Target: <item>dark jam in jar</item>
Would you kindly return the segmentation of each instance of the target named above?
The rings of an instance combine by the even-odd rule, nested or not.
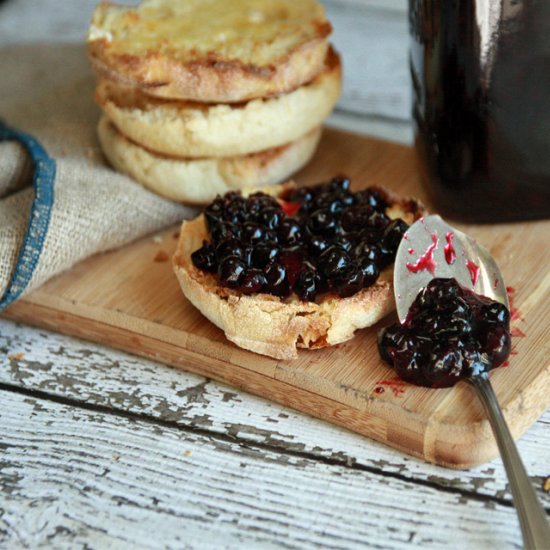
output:
[[[510,326],[510,313],[503,304],[476,294],[458,284],[455,279],[434,278],[416,297],[403,324],[398,323],[381,330],[378,336],[378,346],[381,357],[394,368],[402,379],[417,385],[439,388],[452,386],[460,380],[475,374],[481,374],[504,363],[509,356],[511,347]]]
[[[423,178],[436,205],[445,215],[467,221],[491,222],[550,217],[550,0],[409,0],[409,20],[412,39],[410,64],[413,86],[413,118],[416,129],[416,143],[425,173]]]

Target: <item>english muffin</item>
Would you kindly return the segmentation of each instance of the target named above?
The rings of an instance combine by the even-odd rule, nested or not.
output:
[[[321,129],[317,127],[291,143],[248,155],[220,158],[184,158],[162,155],[149,150],[135,143],[120,132],[104,115],[98,124],[98,135],[102,149],[109,163],[117,170],[127,174],[152,191],[175,201],[196,204],[205,204],[227,191],[249,187],[260,187],[282,182],[308,162],[314,153],[321,134]]]
[[[96,100],[104,112],[123,134],[142,146],[161,154],[190,157],[224,157],[247,154],[272,148],[294,141],[322,123],[332,110],[340,94],[341,80],[340,58],[330,49],[323,71],[311,82],[289,93],[266,99],[260,98],[241,104],[209,104],[177,100],[165,100],[146,95],[137,88],[120,85],[104,79],[97,85]]]
[[[357,329],[371,326],[394,309],[391,266],[400,240],[408,225],[421,215],[422,207],[417,201],[400,199],[379,188],[353,194],[346,187],[347,179],[337,178],[322,186],[293,191],[280,201],[259,192],[246,198],[234,193],[218,198],[197,219],[183,223],[172,264],[185,297],[212,322],[223,330],[227,338],[242,348],[283,360],[297,358],[297,348],[312,349],[335,345],[351,338]],[[327,205],[323,203],[322,195],[329,197]]]
[[[116,82],[136,87],[150,95],[167,98],[220,103],[240,102],[289,92],[310,81],[322,71],[328,48],[327,38],[332,30],[321,5],[315,0],[230,0],[145,0],[136,8],[119,6],[105,2],[99,4],[94,12],[88,35],[88,51],[92,66],[100,76]]]

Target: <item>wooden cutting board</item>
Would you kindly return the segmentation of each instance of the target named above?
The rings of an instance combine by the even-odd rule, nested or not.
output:
[[[328,350],[302,351],[297,360],[282,362],[236,348],[183,297],[168,261],[158,261],[171,255],[176,244],[177,226],[154,238],[150,236],[116,251],[88,259],[11,306],[6,314],[10,318],[106,344],[210,377],[345,427],[432,462],[452,467],[466,467],[487,461],[498,454],[490,428],[472,390],[464,382],[451,389],[435,390],[415,387],[398,381],[393,371],[380,361],[376,347],[376,327],[360,331],[353,340]],[[500,265],[513,300],[513,353],[509,366],[495,370],[490,376],[514,436],[520,436],[550,405],[550,327],[548,321],[550,290],[547,241],[550,234],[550,221],[487,226],[456,225],[474,236],[491,251]],[[418,196],[430,206],[421,188],[413,149],[334,130],[326,130],[316,157],[295,179],[301,183],[316,183],[343,172],[350,176],[355,188],[377,183],[403,194]],[[393,322],[393,317],[383,320],[382,325]]]

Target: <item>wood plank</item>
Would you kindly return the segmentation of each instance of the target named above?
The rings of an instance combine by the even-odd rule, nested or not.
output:
[[[0,391],[0,445],[2,449],[0,480],[4,502],[0,514],[0,541],[3,547],[70,547],[90,545],[96,547],[215,547],[358,548],[371,547],[390,548],[520,548],[521,540],[514,509],[510,507],[385,477],[358,469],[341,467],[249,447],[171,428]]]
[[[355,466],[414,483],[428,484],[436,488],[459,491],[510,503],[511,497],[505,472],[499,458],[484,466],[459,473],[407,457],[388,447],[260,398],[244,393],[237,394],[232,388],[201,377],[87,342],[0,320],[0,383],[14,387],[84,404],[159,420],[179,428],[230,437],[243,444],[348,467]],[[522,458],[543,503],[550,511],[550,493],[542,491],[543,482],[550,473],[547,458],[550,454],[550,410],[518,441]]]
[[[89,259],[11,307],[8,313],[12,318],[38,324],[109,344],[223,381],[348,428],[433,462],[456,467],[484,462],[497,455],[496,445],[482,409],[472,392],[463,383],[450,390],[432,390],[406,385],[395,396],[388,386],[382,395],[374,391],[384,380],[396,378],[394,373],[381,362],[376,351],[376,328],[362,331],[354,340],[334,348],[317,352],[303,352],[297,360],[289,362],[276,361],[241,350],[226,341],[220,331],[208,322],[183,298],[168,263],[155,263],[153,259],[160,248],[171,254],[175,244],[172,229],[163,234],[160,245],[149,237],[118,251]],[[509,225],[469,226],[459,225],[488,247],[501,265],[507,284],[517,289],[514,302],[522,313],[516,327],[527,337],[515,339],[515,352],[510,367],[492,373],[492,381],[513,433],[519,437],[548,406],[550,395],[546,390],[550,382],[550,328],[546,322],[550,280],[543,252],[550,221]],[[299,182],[308,183],[322,180],[344,169],[358,187],[379,182],[400,193],[424,197],[413,151],[409,148],[327,129],[315,159],[298,177]]]

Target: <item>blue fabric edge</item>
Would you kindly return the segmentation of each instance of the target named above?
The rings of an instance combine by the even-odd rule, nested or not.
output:
[[[0,312],[21,296],[30,282],[34,273],[43,250],[54,203],[54,185],[56,173],[56,161],[50,157],[42,146],[33,136],[10,127],[0,120],[0,141],[16,141],[22,144],[30,155],[34,168],[33,181],[34,195],[22,245],[14,271],[5,291],[0,300]]]

